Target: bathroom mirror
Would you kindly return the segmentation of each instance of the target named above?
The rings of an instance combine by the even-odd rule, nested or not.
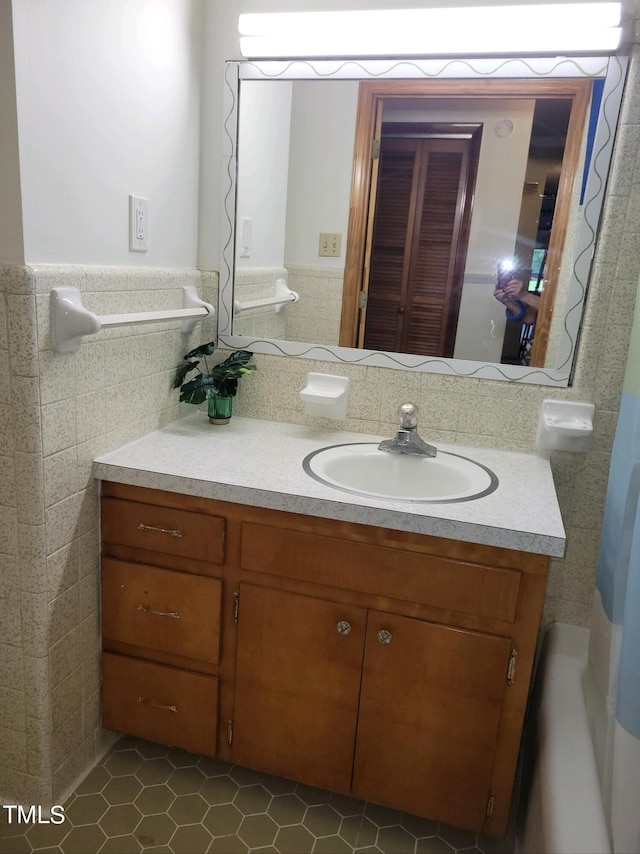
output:
[[[228,62],[225,80],[225,185],[218,335],[223,346],[323,360],[564,386],[570,381],[626,69],[625,58],[572,58],[424,61]],[[535,296],[536,324],[506,320],[504,305],[494,297],[497,262],[512,257],[517,275]],[[407,229],[407,212],[430,223],[426,238],[414,218]],[[431,284],[414,285],[426,269]],[[448,162],[458,164],[449,180]]]

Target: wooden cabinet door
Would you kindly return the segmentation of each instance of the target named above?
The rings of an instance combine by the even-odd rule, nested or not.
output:
[[[366,619],[365,609],[243,583],[240,587],[235,704],[232,752],[235,762],[328,789],[345,792],[350,789]]]
[[[489,796],[494,753],[507,677],[511,645],[509,639],[457,629],[370,610],[368,619],[352,793],[358,797],[462,827],[478,829],[485,819]]]

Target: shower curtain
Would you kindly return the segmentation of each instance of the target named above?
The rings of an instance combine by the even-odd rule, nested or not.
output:
[[[640,297],[637,304],[619,417],[614,441],[600,548],[585,687],[605,810],[615,854],[640,854],[640,466]]]

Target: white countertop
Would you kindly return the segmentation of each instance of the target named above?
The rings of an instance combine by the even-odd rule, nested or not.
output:
[[[482,498],[466,502],[436,504],[382,500],[340,492],[313,479],[303,471],[302,462],[307,453],[329,445],[350,442],[380,441],[383,437],[305,426],[256,420],[235,416],[227,426],[211,426],[205,413],[198,411],[94,460],[94,476],[98,479],[244,504],[407,531],[554,556],[562,556],[566,539],[548,460],[531,454],[439,444],[439,449],[465,455],[492,469],[500,481],[496,491]]]

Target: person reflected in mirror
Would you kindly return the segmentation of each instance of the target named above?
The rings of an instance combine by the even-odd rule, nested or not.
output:
[[[523,281],[514,278],[509,280],[503,285],[498,285],[494,291],[494,297],[505,306],[505,313],[508,321],[532,325],[536,323],[540,298],[539,293],[528,291]]]

